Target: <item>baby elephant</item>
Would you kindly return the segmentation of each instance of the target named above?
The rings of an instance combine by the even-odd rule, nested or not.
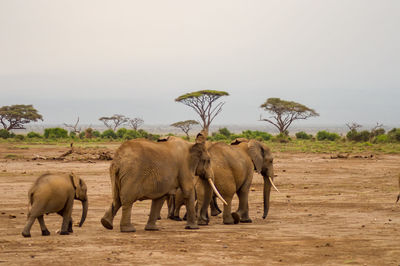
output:
[[[84,181],[72,173],[68,175],[56,175],[47,173],[39,177],[30,189],[28,194],[30,209],[28,213],[28,221],[22,233],[23,237],[30,237],[30,230],[36,218],[37,218],[40,224],[42,235],[51,235],[45,225],[43,215],[56,212],[63,217],[63,220],[60,233],[62,235],[67,235],[74,230],[72,230],[72,220],[71,216],[74,200],[76,199],[82,201],[82,216],[79,225],[80,228],[85,221],[88,209],[87,187]]]

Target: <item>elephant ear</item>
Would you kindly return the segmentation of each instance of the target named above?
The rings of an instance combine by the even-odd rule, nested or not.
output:
[[[263,150],[262,146],[258,141],[252,140],[248,142],[248,149],[250,157],[252,160],[255,167],[255,170],[259,173],[261,172],[263,163]]]
[[[169,140],[170,136],[165,136],[167,137],[163,136],[165,137],[159,137],[157,140],[157,142],[165,142]]]
[[[75,198],[78,198],[80,189],[81,187],[81,179],[73,173],[71,172],[70,176],[72,183],[73,186],[75,190]]]
[[[249,140],[245,138],[236,138],[236,139],[232,141],[230,145],[237,145],[244,142],[248,142]]]

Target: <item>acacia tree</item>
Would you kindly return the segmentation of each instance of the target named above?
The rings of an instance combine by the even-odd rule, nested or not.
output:
[[[109,117],[102,117],[98,119],[103,122],[106,127],[113,130],[114,131],[120,126],[128,122],[129,118],[119,114],[114,114],[113,116]]]
[[[216,102],[220,97],[225,96],[229,96],[229,93],[224,91],[208,90],[201,90],[199,91],[193,92],[182,95],[175,99],[176,102],[180,102],[190,107],[200,116],[202,123],[202,128],[208,136],[209,126],[216,116],[222,111],[222,107],[226,102],[222,102],[216,103]],[[217,104],[214,106],[212,105]]]
[[[268,98],[265,103],[259,106],[269,113],[274,114],[269,118],[262,118],[260,115],[260,121],[265,121],[272,124],[278,129],[280,133],[287,133],[287,131],[292,122],[296,120],[300,120],[315,116],[320,116],[317,112],[312,109],[297,102],[281,100],[280,98]]]
[[[38,112],[32,105],[12,105],[10,106],[4,106],[0,108],[0,122],[4,129],[8,131],[14,129],[26,129],[23,124],[27,124],[31,122],[35,122],[39,120],[43,120],[42,116]]]
[[[186,134],[188,140],[190,139],[189,135],[189,131],[191,130],[193,126],[199,124],[197,121],[193,120],[187,120],[185,121],[181,121],[171,124],[171,126],[179,128]]]
[[[134,119],[129,119],[128,123],[130,127],[134,129],[136,132],[140,126],[144,123],[144,120],[140,118],[132,118]]]

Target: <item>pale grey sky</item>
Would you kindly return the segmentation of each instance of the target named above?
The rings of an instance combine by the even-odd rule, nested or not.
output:
[[[383,123],[400,126],[399,100],[400,96],[400,1],[375,0],[313,0],[271,1],[265,0],[161,1],[106,1],[96,0],[84,1],[0,0],[0,106],[15,104],[33,104],[45,118],[44,123],[73,123],[79,115],[82,123],[101,124],[97,118],[117,113],[132,117],[142,117],[146,124],[170,124],[177,121],[198,118],[194,112],[182,104],[174,102],[175,98],[184,93],[204,89],[225,90],[231,95],[222,99],[227,103],[213,124],[263,124],[257,121],[261,115],[268,116],[258,107],[270,96],[303,103],[319,112],[321,117],[309,119],[306,123],[319,124],[343,124],[354,121],[363,124]]]

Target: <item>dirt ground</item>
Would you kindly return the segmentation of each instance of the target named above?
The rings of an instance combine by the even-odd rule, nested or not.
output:
[[[398,188],[398,176],[400,172],[400,155],[376,155],[371,158],[330,159],[331,154],[274,153],[275,159],[276,184],[282,193],[272,192],[270,212],[266,220],[262,220],[262,178],[255,174],[249,201],[252,224],[223,225],[221,216],[211,218],[210,224],[197,230],[184,230],[185,222],[166,220],[167,210],[164,205],[159,223],[161,230],[154,232],[144,231],[150,207],[150,201],[136,202],[133,208],[132,220],[138,231],[134,233],[119,233],[120,212],[116,217],[113,231],[101,227],[100,219],[111,200],[111,191],[108,173],[110,161],[92,160],[31,160],[39,155],[48,158],[60,156],[68,149],[68,145],[32,145],[0,144],[0,263],[7,265],[46,265],[163,264],[223,264],[236,265],[240,264],[263,265],[400,265],[400,203],[395,204]],[[45,222],[51,232],[51,236],[41,236],[38,222],[33,225],[30,238],[22,238],[21,233],[26,221],[28,189],[36,178],[46,171],[65,173],[73,171],[85,180],[88,186],[89,208],[87,220],[81,228],[75,226],[73,234],[66,236],[55,234],[61,225],[61,217],[51,214],[45,217]],[[75,201],[73,217],[77,222],[80,218],[81,204]],[[105,147],[111,151],[116,149],[116,144]],[[235,198],[234,206],[238,206]]]

